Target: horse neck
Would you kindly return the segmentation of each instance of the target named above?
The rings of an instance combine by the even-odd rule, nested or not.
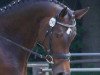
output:
[[[12,40],[13,41],[22,45],[28,48],[32,48],[37,38],[38,32],[41,28],[43,24],[43,26],[47,24],[48,24],[49,18],[53,17],[58,12],[55,12],[59,9],[57,8],[53,5],[49,4],[51,3],[44,2],[46,3],[35,3],[32,5],[31,5],[24,9],[19,9],[19,11],[15,10],[14,9],[11,13],[11,10],[8,14],[0,15],[0,36],[1,34],[5,37]],[[18,49],[20,48],[16,46],[8,45],[11,43],[5,45],[5,49],[6,48],[14,47],[15,48],[9,51],[12,52],[14,49],[14,53],[13,51],[12,55],[14,58],[14,55],[17,60],[19,60],[20,64],[19,63],[17,64],[21,66],[20,70],[21,68],[20,72],[24,72],[24,73],[20,75],[24,75],[25,73],[26,61],[27,63],[28,56],[27,52],[23,52],[25,51]],[[6,51],[4,50],[1,51],[5,51],[5,52],[9,50],[10,49],[6,49]],[[15,55],[15,53],[18,53],[18,56],[17,54]],[[8,42],[3,42],[5,43],[7,43]],[[15,52],[16,49],[17,52]],[[11,57],[10,59],[12,59]]]

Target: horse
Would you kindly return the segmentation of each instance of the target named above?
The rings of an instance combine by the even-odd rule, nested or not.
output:
[[[1,8],[0,9],[0,75],[27,75],[27,63],[31,52],[27,51],[28,50],[32,51],[31,50],[37,42],[41,43],[42,45],[48,53],[50,55],[47,55],[48,61],[51,61],[49,60],[50,58],[53,63],[52,66],[53,75],[70,75],[70,61],[69,56],[70,58],[69,49],[70,45],[76,34],[76,23],[75,19],[79,19],[87,12],[89,8],[82,9],[74,11],[69,8],[65,5],[56,0],[16,0],[14,1],[13,1],[7,5]],[[23,48],[24,47],[25,47],[24,49]],[[27,48],[26,50],[25,49],[26,48]]]

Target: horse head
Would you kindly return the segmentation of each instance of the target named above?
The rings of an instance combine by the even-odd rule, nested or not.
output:
[[[84,9],[74,11],[68,8],[69,7],[63,7],[65,8],[61,9],[59,13],[54,16],[53,16],[49,18],[47,23],[45,27],[40,29],[39,34],[38,40],[39,40],[47,51],[48,55],[47,56],[47,61],[52,63],[52,67],[53,75],[70,75],[70,55],[69,48],[72,41],[76,35],[77,34],[76,31],[76,20],[74,19],[81,19],[87,11],[88,11],[89,7]]]

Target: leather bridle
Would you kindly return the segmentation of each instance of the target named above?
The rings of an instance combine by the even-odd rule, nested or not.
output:
[[[63,59],[67,61],[70,61],[71,53],[70,55],[70,51],[69,53],[57,54],[52,53],[52,47],[51,49],[52,45],[51,43],[52,41],[52,37],[51,39],[52,34],[53,26],[54,28],[56,24],[59,24],[61,26],[65,27],[69,29],[70,28],[72,28],[76,26],[76,22],[74,18],[73,20],[73,24],[72,25],[68,24],[65,24],[57,21],[56,18],[53,17],[49,20],[52,21],[56,21],[54,22],[56,23],[52,22],[51,23],[55,24],[55,25],[50,25],[50,22],[49,21],[49,25],[50,27],[48,31],[47,29],[47,35],[44,37],[48,37],[46,36],[50,37],[48,39],[49,43],[48,41],[48,47],[49,49],[47,51],[48,55],[46,56],[50,58],[49,59],[52,59],[49,61],[48,58],[46,59],[48,63],[53,64],[53,58],[59,59]]]

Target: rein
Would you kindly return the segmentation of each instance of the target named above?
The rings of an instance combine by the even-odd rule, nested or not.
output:
[[[69,59],[69,57],[72,55],[69,53],[64,55],[64,56],[62,54],[61,57],[59,57],[58,55],[53,55],[51,56],[51,55],[46,55],[46,56],[43,56],[42,54],[39,54],[39,53],[32,51],[32,49],[29,49],[19,44],[14,42],[15,42],[0,35],[0,38],[1,38],[7,41],[6,41],[11,43],[21,48],[25,51],[29,52],[31,54],[43,59],[45,59],[48,63],[53,64],[53,57],[63,58],[63,59],[66,59],[67,58]],[[40,44],[39,43],[36,43],[39,44],[40,46],[43,46]],[[50,61],[49,61],[50,58]],[[54,56],[52,57],[52,56]]]
[[[41,58],[45,59],[45,57],[40,54],[36,52],[33,52],[32,49],[29,49],[17,43],[16,43],[13,41],[4,37],[0,35],[0,39],[1,38],[7,41],[8,42],[9,42],[23,49],[23,50],[28,52]]]

